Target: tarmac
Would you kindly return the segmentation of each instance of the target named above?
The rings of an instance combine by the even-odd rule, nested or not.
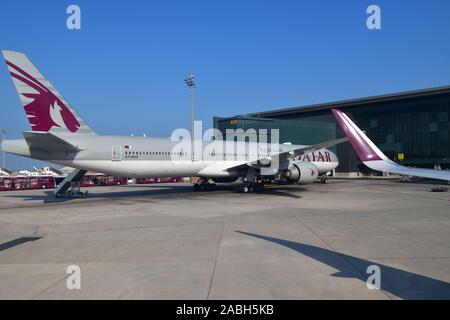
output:
[[[53,199],[50,190],[0,192],[0,299],[436,299],[450,299],[450,192],[430,192],[432,184],[421,183],[405,184],[389,180],[357,180],[335,179],[326,184],[270,187],[261,193],[248,194],[236,193],[228,186],[218,186],[216,191],[194,193],[188,184],[161,184],[90,188],[86,199]],[[67,288],[73,276],[66,273],[70,265],[80,266],[80,290]]]

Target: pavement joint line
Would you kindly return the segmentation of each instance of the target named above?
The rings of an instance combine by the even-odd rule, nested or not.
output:
[[[176,224],[172,225],[152,226],[137,226],[133,227],[117,228],[100,229],[94,230],[82,230],[78,231],[56,232],[49,232],[45,234],[48,235],[62,235],[66,234],[83,233],[95,233],[99,232],[120,231],[132,230],[153,229],[164,228],[181,227],[196,226],[200,225],[204,226],[211,225],[215,225],[218,223],[205,222],[201,222],[201,221],[198,223]]]
[[[330,249],[333,251],[343,259],[355,272],[359,274],[365,279],[366,275],[360,271],[351,262],[346,259],[344,255],[339,252],[330,244],[305,223],[299,219],[300,221],[305,227],[307,229],[321,241]],[[390,300],[394,299],[388,294],[388,293],[381,289],[377,290],[389,299]]]
[[[80,269],[84,268],[91,263],[95,262],[98,258],[110,251],[117,246],[122,242],[129,238],[133,236],[133,234],[132,234],[127,237],[123,237],[123,238],[117,241],[111,246],[108,248],[104,250],[89,261],[86,262],[80,266]],[[37,297],[41,295],[58,284],[66,279],[71,275],[67,274],[62,278],[58,280],[51,285],[35,295],[35,296],[30,299],[32,300],[37,299]],[[210,284],[209,290],[212,289],[211,288],[212,280],[214,276],[215,266],[216,268],[217,259],[223,234],[224,226],[224,224],[222,224],[222,230],[221,237],[219,243],[218,250],[216,256],[213,273]],[[209,291],[208,292],[208,297],[209,295]],[[208,261],[210,260],[205,260]]]
[[[448,248],[450,248],[450,245],[446,243],[439,242],[431,238],[430,239],[428,235],[426,235],[426,238],[432,242],[437,245],[444,246]],[[415,234],[417,234],[416,232]],[[449,257],[450,259],[450,256]]]
[[[386,257],[367,257],[361,256],[363,257],[357,257],[361,259],[372,260],[390,260],[388,261],[396,260],[400,261],[405,260],[431,260],[446,259],[450,259],[450,257],[402,257],[398,258]]]
[[[361,213],[357,211],[360,209],[367,209],[367,204],[366,206],[362,206],[352,207],[351,209],[352,211],[347,210],[349,209],[336,211],[335,213],[342,213],[359,214]],[[416,206],[413,208],[418,209],[416,208],[426,209],[447,208],[448,208],[448,205],[444,205],[436,206],[437,205],[429,206]],[[390,211],[388,212],[397,211],[404,211],[410,209],[408,208],[393,208],[388,210]],[[362,212],[367,213],[384,213],[383,211],[377,210],[365,210]]]
[[[395,192],[402,194],[401,195],[409,196],[415,198],[419,197],[433,200],[437,200],[445,202],[449,202],[450,200],[450,199],[440,199],[442,198],[428,196],[429,190],[425,191],[426,190],[420,191],[415,191],[415,193],[411,193],[411,191],[407,190],[403,190],[397,189],[399,190]],[[380,190],[379,188],[372,186],[366,188],[369,190],[374,191],[385,194],[388,193],[386,190]],[[424,192],[428,192],[425,195]]]
[[[38,300],[38,296],[39,296],[55,286],[62,281],[66,280],[70,275],[71,274],[65,274],[64,277],[63,277],[59,279],[49,286],[36,294],[29,299],[30,300]],[[81,266],[80,265],[80,269],[86,265],[88,263],[86,263]],[[61,262],[60,264],[62,264]]]
[[[80,269],[84,268],[89,264],[93,262],[101,256],[103,255],[117,246],[127,238],[128,238],[134,235],[130,234],[129,237],[123,237],[108,248],[104,250],[102,250],[100,254],[97,255],[89,261],[84,262],[86,263],[81,264]],[[34,300],[38,298],[38,296],[39,296],[46,292],[50,289],[54,287],[62,281],[66,280],[70,275],[71,274],[66,274],[65,276],[55,282],[51,285],[35,295],[29,300]]]
[[[220,250],[224,232],[225,227],[225,223],[223,223],[220,237],[217,249],[216,256],[210,282],[209,284],[208,293],[206,299],[207,300],[209,300],[212,286],[213,281],[217,264],[217,262],[219,255]]]

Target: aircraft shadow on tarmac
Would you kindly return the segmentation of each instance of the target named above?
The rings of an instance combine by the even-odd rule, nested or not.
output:
[[[165,185],[161,184],[159,185],[132,186],[132,189],[128,191],[103,191],[99,193],[96,193],[96,188],[82,189],[82,191],[89,191],[85,198],[90,199],[103,199],[127,197],[135,197],[150,196],[167,195],[179,193],[189,193],[192,195],[214,195],[215,191],[235,192],[235,187],[231,185],[218,185],[216,190],[210,191],[205,191],[193,192],[191,185]],[[19,198],[25,201],[43,201],[43,203],[59,203],[74,200],[77,198],[56,198],[53,193],[53,191],[46,191],[41,194],[24,194],[16,193],[9,195],[5,195],[8,197]],[[286,189],[282,187],[275,188],[265,189],[260,193],[256,193],[255,195],[266,195],[283,196],[298,199],[302,198],[301,196],[294,194],[288,191],[304,191],[304,189],[295,188],[291,189]]]
[[[164,186],[161,185],[157,186],[148,186],[144,189],[143,187],[139,189],[134,188],[129,191],[103,191],[99,193],[96,193],[96,187],[82,189],[83,192],[88,191],[85,198],[90,199],[114,198],[127,197],[132,197],[169,194],[191,192],[192,187],[188,186]],[[46,191],[41,194],[24,194],[17,193],[6,196],[9,197],[19,198],[25,201],[42,201],[45,203],[54,203],[65,202],[77,199],[77,198],[66,197],[60,198],[56,198],[53,191]]]
[[[441,180],[431,179],[423,178],[421,178],[415,181],[403,181],[400,179],[396,180],[392,180],[392,182],[400,184],[421,185],[433,186],[437,185],[442,186],[449,186],[449,182]]]
[[[344,254],[315,246],[286,240],[240,231],[235,231],[241,234],[272,242],[286,247],[323,263],[339,271],[331,276],[347,278],[355,278],[365,282],[370,275],[366,273],[368,266],[373,265],[379,266],[381,271],[381,289],[384,291],[403,299],[450,299],[450,284],[446,282],[395,268]]]
[[[278,187],[274,187],[276,188],[265,189],[258,194],[265,194],[277,196],[281,196],[297,199],[299,199],[303,197],[296,194],[291,193],[288,191],[304,191],[304,189],[298,189],[300,188],[292,189],[286,189]]]
[[[3,251],[7,250],[16,246],[29,242],[36,241],[42,238],[42,236],[30,236],[26,237],[21,237],[4,243],[0,244],[0,252]]]

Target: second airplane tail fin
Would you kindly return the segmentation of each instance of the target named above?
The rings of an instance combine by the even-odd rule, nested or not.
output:
[[[24,108],[32,130],[41,132],[74,133],[94,134],[93,130],[88,126],[68,103],[30,61],[25,54],[19,52],[9,51],[3,51],[3,55]]]

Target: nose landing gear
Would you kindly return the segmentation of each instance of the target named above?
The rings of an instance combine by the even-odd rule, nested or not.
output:
[[[323,184],[329,183],[328,182],[328,177],[325,173],[324,175],[322,175],[319,182]]]

